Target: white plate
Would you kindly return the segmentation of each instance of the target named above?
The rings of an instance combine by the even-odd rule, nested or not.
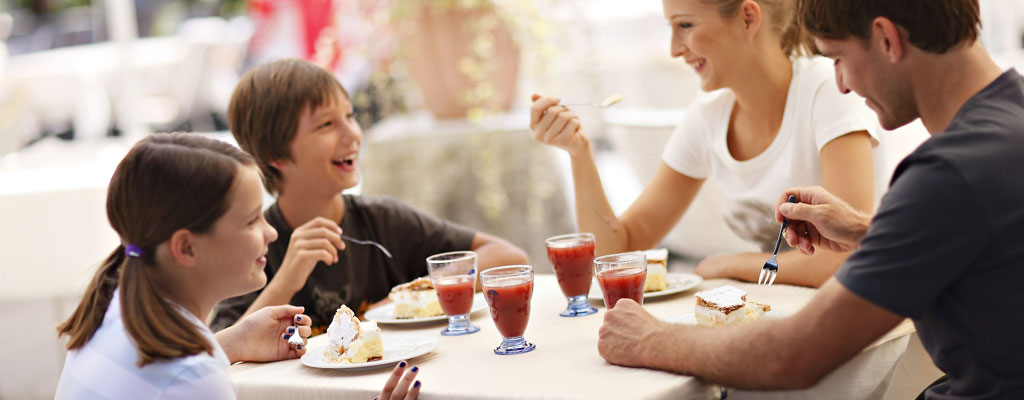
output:
[[[670,272],[666,274],[666,278],[668,285],[667,289],[661,291],[645,292],[644,299],[661,297],[682,292],[693,288],[699,285],[703,280],[703,278],[695,274],[690,273]],[[599,300],[603,301],[603,293],[595,277],[592,283],[588,298],[592,300]]]
[[[698,325],[694,314],[693,312],[666,318],[663,321],[671,323],[677,323],[687,325]],[[765,313],[763,318],[776,319],[783,318],[789,314],[774,309]]]
[[[425,354],[437,348],[440,341],[434,337],[410,334],[396,334],[382,333],[383,354],[381,360],[355,364],[341,364],[328,361],[324,354],[328,347],[323,346],[307,351],[301,358],[302,364],[310,367],[356,371],[389,367],[403,360],[408,360]]]
[[[443,315],[433,317],[401,319],[393,317],[392,312],[395,306],[394,302],[368,311],[364,315],[364,320],[374,320],[381,324],[414,324],[441,321],[447,321],[447,316]],[[487,308],[486,300],[484,298],[483,293],[475,293],[471,310],[471,313],[479,311]]]

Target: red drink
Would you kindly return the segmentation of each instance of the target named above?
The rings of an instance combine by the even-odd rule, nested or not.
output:
[[[444,278],[438,281],[435,285],[440,305],[445,314],[449,316],[453,316],[467,314],[471,312],[473,302],[475,281],[474,276],[466,275],[454,276]]]
[[[584,296],[588,294],[591,285],[593,274],[593,260],[595,252],[595,243],[591,241],[582,241],[571,247],[554,247],[548,246],[547,251],[549,259],[553,266],[559,284],[564,295],[568,297],[577,296]]]
[[[500,334],[506,338],[523,336],[529,319],[530,309],[530,302],[533,290],[533,281],[523,278],[512,277],[497,279],[484,288],[486,299],[490,307],[490,313]]]
[[[600,271],[598,274],[598,280],[602,288],[606,307],[611,310],[618,300],[624,298],[629,298],[642,305],[643,295],[643,290],[646,277],[646,269],[626,267],[627,268],[617,268]]]

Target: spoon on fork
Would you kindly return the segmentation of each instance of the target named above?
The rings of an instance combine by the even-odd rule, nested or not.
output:
[[[562,107],[577,106],[586,106],[598,108],[606,108],[611,106],[623,100],[623,96],[618,94],[614,94],[607,97],[603,102],[599,104],[589,103],[581,103],[563,104]]]
[[[777,255],[779,247],[785,231],[790,220],[784,218],[776,245],[772,255],[765,263],[761,271],[758,281],[758,285],[762,285],[771,286],[774,282],[777,276],[778,270],[778,266]],[[798,201],[796,195],[790,195],[787,200],[790,203],[797,203]]]

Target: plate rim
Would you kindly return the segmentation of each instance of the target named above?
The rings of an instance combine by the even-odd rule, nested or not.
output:
[[[669,288],[661,291],[647,292],[644,293],[644,299],[661,297],[679,293],[689,290],[700,285],[703,281],[703,277],[691,272],[669,272],[665,274],[667,279],[672,276],[683,277],[688,277],[694,281],[691,283],[685,284],[675,288]],[[588,300],[595,300],[604,301],[603,295],[600,290],[600,287],[595,278],[592,282],[592,289],[596,286],[598,289],[595,295],[595,290],[591,290],[588,296]]]
[[[426,346],[424,350],[420,351],[418,350],[399,358],[391,359],[385,359],[355,364],[331,364],[325,363],[320,360],[313,360],[314,354],[319,354],[330,345],[324,345],[309,349],[300,359],[301,364],[308,367],[322,369],[330,369],[355,371],[384,368],[397,363],[403,360],[409,360],[426,354],[437,349],[440,343],[439,339],[435,337],[420,334],[400,333],[388,333],[382,332],[382,342],[389,337],[393,338],[406,338],[423,340]]]
[[[669,323],[680,324],[691,326],[696,326],[695,312],[689,312],[661,318],[661,321]],[[779,310],[773,308],[765,313],[765,316],[769,316],[770,319],[778,319],[787,317],[791,314],[787,312]],[[685,317],[692,317],[694,323],[689,323],[681,320]]]
[[[433,317],[402,319],[393,318],[385,319],[379,319],[369,318],[364,314],[363,320],[368,321],[375,321],[379,324],[390,324],[394,325],[409,324],[417,324],[434,322],[447,321],[447,315],[442,315]],[[482,292],[476,292],[474,295],[473,307],[471,308],[470,315],[487,308],[487,304]],[[389,309],[394,307],[394,303],[390,303],[369,311],[367,313],[379,310]]]

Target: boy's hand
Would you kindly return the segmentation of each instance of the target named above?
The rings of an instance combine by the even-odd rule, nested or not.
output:
[[[338,252],[345,249],[345,245],[340,236],[342,232],[341,228],[334,222],[322,217],[317,217],[295,229],[291,237],[290,242],[280,269],[273,279],[294,293],[301,289],[318,262],[323,262],[328,265],[336,263],[339,258]]]
[[[533,132],[537,141],[566,150],[572,157],[589,150],[589,140],[581,128],[581,124],[578,116],[566,107],[558,105],[560,99],[545,97],[535,94],[532,97],[530,128]]]

